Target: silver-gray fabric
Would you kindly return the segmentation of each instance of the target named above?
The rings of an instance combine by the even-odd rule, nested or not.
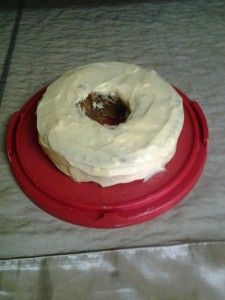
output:
[[[0,299],[4,300],[13,299],[34,300],[38,299],[71,300],[77,299],[82,300],[101,300],[105,299],[122,300],[140,300],[159,299],[166,300],[187,299],[199,299],[210,300],[225,299],[225,243],[212,243],[189,244],[172,246],[134,249],[125,249],[113,251],[93,252],[74,255],[68,255],[22,259],[0,261],[1,288]]]
[[[4,63],[4,62],[7,51],[7,46],[9,42],[9,40],[11,33],[11,27],[9,23],[11,23],[10,21],[6,23],[6,26],[3,22],[3,20],[1,14],[0,15],[0,43],[0,65],[1,71]],[[6,29],[4,28],[5,26],[6,28]]]
[[[11,276],[7,284],[16,289],[11,281],[21,275],[20,279],[26,282],[27,274],[31,277],[32,263],[37,264],[37,273],[34,268],[34,276],[45,276],[41,272],[47,268],[51,268],[51,280],[53,287],[57,288],[58,280],[54,275],[54,265],[58,258],[50,256],[55,254],[74,253],[71,257],[60,256],[60,275],[65,282],[70,263],[63,265],[63,261],[76,261],[82,258],[85,269],[85,256],[87,260],[87,270],[91,270],[92,277],[86,272],[82,273],[89,284],[94,287],[94,272],[101,272],[101,266],[91,264],[90,254],[77,257],[76,252],[131,247],[157,246],[168,244],[209,241],[225,241],[225,98],[225,8],[223,0],[213,1],[125,1],[103,2],[85,1],[79,4],[72,1],[56,1],[33,1],[25,3],[15,42],[15,47],[13,52],[0,109],[0,258],[10,260],[2,261],[3,267],[9,262],[14,271],[3,273],[0,283]],[[71,67],[98,61],[119,61],[132,62],[148,68],[153,68],[170,82],[184,91],[192,99],[198,99],[207,117],[210,133],[209,152],[206,167],[198,183],[190,194],[174,209],[149,222],[125,228],[108,230],[88,229],[65,223],[45,213],[35,206],[23,193],[17,185],[9,169],[4,147],[6,127],[10,116],[24,104],[32,94]],[[120,287],[112,284],[109,288],[116,293],[115,299],[141,299],[148,296],[140,294],[148,280],[144,273],[153,272],[145,259],[169,248],[155,248],[138,249],[136,260],[143,258],[141,265],[136,262],[136,272],[128,262],[127,277],[135,273],[133,281],[137,280],[137,295],[134,286],[126,285],[127,290],[122,291],[123,280]],[[3,66],[9,43],[10,36],[9,31],[14,25],[14,19],[17,13],[16,9],[0,9],[0,66]],[[213,293],[216,286],[223,291],[222,283],[213,285],[206,281],[199,286],[190,275],[186,280],[192,280],[192,294],[186,292],[181,288],[185,282],[184,277],[172,277],[179,287],[178,300],[183,291],[187,297],[206,299],[199,288],[205,286]],[[204,265],[208,258],[204,254],[205,246],[200,245],[184,246],[185,252],[193,261],[192,268],[194,275],[197,268]],[[9,259],[16,257],[38,256],[50,255],[47,259],[22,260],[22,265],[27,263],[28,273],[21,273],[17,266],[20,261]],[[155,270],[158,281],[153,283],[161,291],[163,300],[163,290],[166,280],[160,272],[164,265],[163,260],[158,260],[158,266]],[[38,286],[38,279],[33,279],[37,290],[37,298],[29,298],[27,294],[20,298],[16,293],[2,299],[38,299],[42,286]],[[104,260],[104,255],[112,256],[109,261],[125,252],[98,252],[98,260]],[[185,258],[180,265],[174,260],[170,267],[184,269]],[[209,263],[205,271],[216,273],[217,264],[213,265]],[[211,243],[219,251],[224,251],[224,245]],[[75,299],[92,299],[87,295]],[[81,269],[77,268],[73,274],[78,274]],[[99,299],[104,299],[105,295],[100,293]],[[192,249],[198,259],[192,257]],[[225,263],[220,260],[222,270]],[[209,258],[213,260],[214,251]],[[208,245],[208,254],[212,250]],[[56,293],[53,299],[59,299]],[[175,299],[174,293],[169,299]]]
[[[2,71],[4,63],[6,58],[7,52],[9,46],[11,35],[13,28],[16,15],[16,11],[14,7],[14,9],[10,9],[6,7],[4,11],[2,10],[4,9],[0,9],[0,70]]]

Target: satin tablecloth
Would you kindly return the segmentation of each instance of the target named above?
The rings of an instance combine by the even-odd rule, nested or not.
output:
[[[0,83],[0,282],[0,299],[225,299],[225,123],[225,12],[224,1],[99,1],[54,1],[34,1],[0,2],[0,65],[2,72]],[[209,155],[203,174],[192,192],[178,205],[172,210],[149,222],[130,227],[112,230],[100,230],[84,228],[65,223],[45,213],[38,208],[25,196],[16,183],[9,169],[4,148],[4,142],[7,123],[12,113],[20,108],[32,94],[70,68],[76,66],[97,61],[114,61],[132,62],[156,70],[171,83],[184,91],[192,99],[197,99],[206,114],[210,131]]]

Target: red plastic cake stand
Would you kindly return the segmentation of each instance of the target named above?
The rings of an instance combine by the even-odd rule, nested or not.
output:
[[[190,100],[181,91],[177,89],[183,100],[184,112],[184,125],[179,139],[175,156],[166,166],[166,171],[158,174],[144,182],[139,180],[128,184],[119,184],[104,188],[94,183],[78,183],[58,170],[44,153],[39,145],[36,124],[36,107],[46,89],[43,89],[36,94],[23,106],[21,110],[13,114],[8,125],[6,141],[7,154],[11,169],[17,182],[26,195],[39,207],[53,216],[68,222],[79,225],[98,228],[113,228],[131,225],[149,220],[165,212],[177,204],[193,187],[200,175],[206,160],[208,137],[208,129],[205,117],[198,103]]]

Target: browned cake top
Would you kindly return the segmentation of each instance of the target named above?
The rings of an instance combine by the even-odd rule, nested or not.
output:
[[[93,92],[89,94],[87,98],[79,103],[79,104],[83,110],[84,110],[86,115],[93,120],[96,121],[101,124],[116,125],[126,121],[130,113],[130,110],[122,100],[117,96],[104,96]]]

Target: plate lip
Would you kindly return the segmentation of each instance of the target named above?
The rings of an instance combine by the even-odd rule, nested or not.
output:
[[[206,130],[208,130],[207,122],[199,104],[196,102],[191,101],[180,89],[174,87],[183,100],[184,107],[191,116],[194,128],[198,135],[199,135],[194,144],[191,151],[192,158],[194,154],[194,159],[190,160],[189,158],[185,165],[185,169],[180,170],[169,183],[167,183],[163,189],[158,190],[153,193],[134,199],[126,201],[125,203],[117,203],[114,205],[110,204],[109,206],[104,205],[104,207],[98,204],[84,205],[80,203],[76,205],[69,204],[53,197],[37,187],[34,183],[27,175],[22,166],[17,154],[15,141],[20,127],[21,121],[26,113],[36,105],[48,87],[44,87],[35,94],[24,104],[20,110],[12,115],[7,128],[6,139],[6,147],[7,155],[13,175],[24,193],[38,206],[52,215],[71,223],[76,224],[81,223],[74,221],[68,221],[67,218],[63,218],[46,208],[37,197],[46,197],[50,200],[70,209],[74,209],[85,210],[95,212],[110,212],[114,213],[119,211],[134,210],[137,208],[145,207],[151,199],[155,197],[155,200],[148,205],[153,205],[155,201],[159,200],[160,194],[164,193],[167,194],[175,190],[180,181],[176,182],[178,177],[182,175],[185,178],[190,170],[199,158],[198,157],[201,153],[201,159],[199,163],[196,179],[193,179],[190,188],[183,189],[184,196],[179,196],[182,192],[179,192],[178,201],[172,200],[163,203],[159,206],[156,205],[155,210],[163,210],[163,205],[168,206],[170,201],[173,207],[178,202],[182,200],[185,195],[191,190],[201,173],[206,159],[207,153],[208,139],[206,143],[201,137],[200,126],[199,122],[202,122],[203,135],[207,136]],[[196,117],[196,111],[193,107],[193,103],[197,103],[201,111],[201,115]],[[111,228],[132,225],[130,224],[119,225],[113,224],[110,226],[99,226],[102,228]],[[27,186],[30,182],[35,192],[31,195]],[[82,224],[80,225],[99,228],[93,225]],[[24,186],[24,179],[28,182]],[[162,213],[164,211],[160,211],[157,215]],[[131,224],[138,223],[140,222],[134,222]],[[37,196],[38,192],[41,195]],[[126,183],[128,186],[130,183]]]

